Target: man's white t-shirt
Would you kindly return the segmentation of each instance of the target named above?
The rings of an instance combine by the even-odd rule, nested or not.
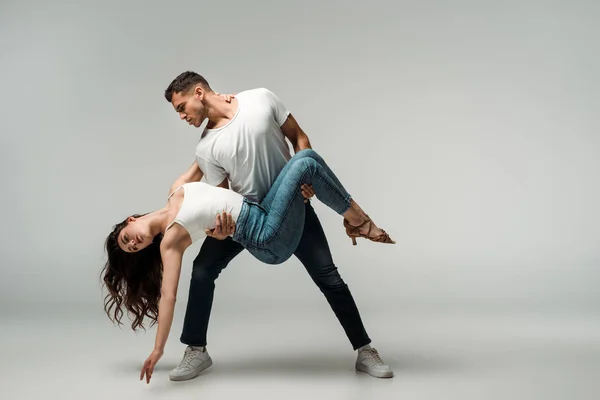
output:
[[[261,88],[244,91],[235,95],[238,101],[238,108],[233,118],[225,126],[215,129],[206,129],[196,147],[196,160],[204,175],[203,179],[209,184],[215,186],[220,184],[225,178],[229,179],[231,189],[252,201],[260,202],[267,193],[279,173],[291,157],[289,146],[280,128],[287,119],[289,112],[275,94],[267,89]]]

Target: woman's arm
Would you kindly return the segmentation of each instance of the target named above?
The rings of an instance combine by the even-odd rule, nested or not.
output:
[[[169,230],[169,236],[165,235],[161,244],[161,254],[163,266],[163,272],[161,288],[161,297],[159,303],[158,322],[158,326],[155,344],[155,350],[163,351],[167,341],[173,319],[183,254],[186,248],[191,244],[191,240],[188,235],[181,226],[174,224]]]
[[[164,237],[161,243],[160,249],[163,266],[163,273],[161,287],[161,297],[159,301],[158,326],[154,349],[143,365],[140,376],[140,381],[146,376],[146,382],[149,383],[155,366],[163,354],[165,345],[167,341],[173,318],[177,290],[181,267],[182,257],[185,250],[191,243],[191,240],[184,228],[177,224],[175,224]]]

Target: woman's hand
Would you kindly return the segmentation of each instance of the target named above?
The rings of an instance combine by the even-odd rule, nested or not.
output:
[[[206,235],[214,238],[219,240],[223,240],[231,234],[235,233],[235,223],[230,213],[223,212],[222,214],[217,214],[215,222],[215,229],[206,229],[205,231]]]
[[[215,93],[215,94],[223,98],[226,102],[230,103],[231,101],[235,96],[235,94],[223,94],[216,92]]]
[[[141,372],[140,379],[141,381],[146,375],[146,380],[147,384],[149,384],[154,368],[157,363],[163,355],[163,351],[155,349],[152,352],[146,361],[145,361]]]

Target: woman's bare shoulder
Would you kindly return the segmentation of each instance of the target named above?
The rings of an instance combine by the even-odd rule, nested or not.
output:
[[[188,232],[183,226],[174,221],[164,234],[161,243],[161,251],[169,249],[170,250],[179,250],[182,252],[191,245],[192,241]]]

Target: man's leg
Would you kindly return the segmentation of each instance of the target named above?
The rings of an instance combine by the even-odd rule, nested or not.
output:
[[[180,339],[182,343],[194,346],[207,346],[207,330],[214,297],[215,281],[221,272],[235,256],[244,250],[243,246],[229,238],[223,240],[207,237],[193,263],[186,311],[182,333]]]
[[[183,331],[179,340],[188,346],[185,351],[184,356],[179,366],[170,372],[170,379],[180,381],[194,378],[203,370],[213,364],[206,350],[208,325],[214,297],[215,281],[221,272],[235,256],[244,250],[243,246],[229,238],[221,241],[207,236],[193,265]]]
[[[356,368],[377,377],[393,377],[392,369],[382,361],[376,350],[370,347],[371,340],[365,329],[357,307],[348,286],[343,280],[334,264],[327,240],[319,220],[310,202],[306,206],[306,213],[304,231],[299,244],[294,254],[300,260],[315,283],[323,293],[343,328],[354,349],[359,351]]]

